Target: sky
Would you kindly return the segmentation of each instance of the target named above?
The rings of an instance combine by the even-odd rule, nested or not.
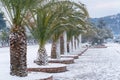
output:
[[[120,13],[120,0],[71,0],[77,2],[81,2],[85,4],[88,10],[90,17],[95,18],[104,17],[105,16],[114,15]]]
[[[120,0],[74,0],[72,1],[80,2],[84,3],[86,6],[88,10],[90,17],[95,18],[104,17],[105,16],[114,15],[120,13]]]

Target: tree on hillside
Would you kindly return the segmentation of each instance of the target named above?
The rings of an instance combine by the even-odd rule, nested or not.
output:
[[[106,26],[106,24],[104,20],[102,19],[101,18],[98,22],[97,27],[101,29],[105,28]]]
[[[6,25],[3,15],[4,14],[0,12],[0,30],[6,27]]]
[[[91,27],[91,28],[88,32],[83,35],[84,41],[91,42],[94,46],[95,42],[97,44],[102,44],[103,43],[105,39],[112,38],[113,36],[112,31],[105,26],[105,22],[103,26],[101,23],[101,21],[99,27],[98,27],[94,24],[92,22]]]
[[[2,47],[5,46],[9,46],[9,35],[10,33],[9,28],[5,28],[1,30],[0,38]]]
[[[104,20],[100,19],[102,20],[99,20],[97,27],[98,27],[97,33],[98,37],[98,44],[102,44],[103,43],[105,39],[112,38],[112,36],[113,36],[111,31],[109,30],[111,29],[108,29],[106,24]]]

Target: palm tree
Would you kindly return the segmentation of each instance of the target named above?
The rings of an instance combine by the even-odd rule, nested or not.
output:
[[[46,65],[48,63],[46,49],[45,50],[45,45],[47,41],[49,38],[47,30],[49,29],[49,25],[46,24],[48,24],[47,20],[49,16],[49,11],[48,13],[48,17],[47,15],[47,11],[45,10],[39,9],[38,8],[36,13],[37,13],[36,27],[30,29],[33,35],[38,42],[39,44],[39,46],[37,58],[35,61],[38,65]]]
[[[63,34],[61,34],[65,31],[70,30],[72,30],[76,27],[73,25],[75,22],[77,26],[78,24],[78,23],[82,25],[83,26],[85,26],[85,21],[81,20],[81,17],[85,17],[84,18],[88,17],[88,13],[84,7],[82,7],[82,4],[77,5],[79,4],[73,2],[69,2],[68,0],[67,5],[69,7],[68,10],[64,11],[64,14],[62,17],[62,23],[60,24],[65,24],[62,26],[66,26],[67,29],[64,29],[63,32],[62,30],[60,34],[56,36],[56,35],[54,37],[54,38],[57,37],[55,40],[53,39],[52,49],[51,54],[51,58],[57,58],[57,55],[56,48],[57,50],[56,46],[56,42],[58,38],[59,40],[60,35],[62,40],[63,38]],[[61,49],[62,51],[60,52],[64,54],[64,45],[63,41],[64,43],[63,39],[60,43],[61,45]],[[76,7],[79,9],[80,7],[80,11],[75,11],[77,10],[73,8],[77,8]],[[79,16],[75,16],[74,14],[78,14],[76,15],[81,14]],[[62,7],[63,9],[64,10],[65,8],[66,7]],[[72,25],[71,20],[73,23],[73,24]],[[81,12],[82,9],[83,12]],[[60,30],[56,31],[59,32],[59,31]],[[57,34],[58,33],[54,33],[56,34]],[[77,23],[76,22],[77,20]]]
[[[70,13],[73,9],[70,8],[73,6],[73,3],[69,1],[54,1],[56,2],[52,1],[54,2],[50,1],[52,2],[48,2],[37,9],[36,13],[37,19],[35,19],[35,26],[34,26],[28,29],[32,30],[31,31],[33,35],[37,40],[39,44],[38,54],[37,58],[35,62],[39,65],[46,65],[48,61],[47,59],[47,55],[45,47],[46,42],[50,39],[52,39],[53,42],[52,47],[51,56],[52,54],[51,58],[56,58],[56,43],[58,40],[61,34],[62,33],[67,29],[69,28],[65,26],[70,26],[72,25],[68,23],[68,20],[66,20],[68,14],[67,14],[69,10]],[[69,3],[72,6],[68,6]],[[67,6],[65,7],[63,9],[63,6]]]
[[[61,14],[59,11],[59,7],[57,7],[57,5],[59,2],[50,1],[50,3],[48,0],[48,2],[40,7],[36,10],[36,14],[37,18],[33,21],[35,21],[34,25],[35,23],[35,26],[29,28],[36,40],[38,41],[39,45],[38,53],[37,58],[35,61],[35,63],[37,63],[39,65],[46,65],[48,62],[47,54],[46,52],[45,45],[47,41],[51,38],[56,31],[57,30],[61,27],[56,25],[58,25],[61,24],[57,22],[58,19]]]
[[[82,3],[80,4],[74,3],[74,8],[78,8],[76,9],[78,10],[74,9],[76,10],[71,14],[73,15],[69,15],[69,24],[70,22],[73,26],[73,28],[72,29],[68,29],[67,34],[67,42],[68,40],[67,45],[67,50],[69,53],[69,46],[68,46],[72,38],[72,36],[77,35],[79,34],[76,32],[81,32],[82,30],[86,30],[87,29],[86,24],[87,26],[86,19],[88,19],[88,15],[89,17],[87,10],[83,4]],[[64,48],[63,43],[64,45],[63,36],[61,36],[61,37],[61,54],[64,54]],[[76,36],[75,38],[78,40]],[[77,30],[76,28],[77,26]],[[73,43],[72,44],[73,46]]]
[[[22,77],[27,76],[27,71],[26,56],[27,48],[26,37],[24,23],[24,18],[26,14],[29,10],[30,9],[32,9],[38,2],[38,0],[0,0],[7,13],[7,17],[6,15],[7,21],[8,19],[10,23],[11,22],[12,27],[11,25],[10,40],[10,74],[13,75],[19,76]]]
[[[62,8],[61,8],[63,4],[62,4],[63,2],[68,3],[67,1],[54,1],[56,2],[52,1],[54,2],[50,1],[52,2],[48,2],[45,4],[41,6],[43,7],[39,7],[36,12],[37,18],[35,21],[35,23],[34,23],[36,26],[29,28],[33,35],[37,40],[39,44],[38,54],[37,58],[35,62],[39,65],[46,65],[48,61],[47,59],[47,55],[45,47],[46,42],[50,39],[52,38],[53,43],[54,45],[54,41],[56,45],[56,42],[61,34],[61,32],[63,32],[66,27],[62,25],[65,25],[61,23],[63,23],[61,19],[63,17],[63,13],[67,10]],[[55,49],[52,47],[52,52],[55,52],[53,51],[57,49]]]
[[[63,31],[65,33],[66,30],[72,27],[72,26],[69,22],[69,20],[68,22],[69,16],[67,15],[71,15],[73,11],[73,7],[72,9],[73,5],[72,2],[67,1],[69,2],[65,1],[61,1],[59,5],[60,5],[60,9],[62,10],[60,10],[62,17],[61,15],[55,23],[59,23],[60,24],[56,26],[62,26],[60,28],[56,30],[52,37],[52,42],[53,40],[52,45],[51,54],[51,58],[52,58],[56,59],[57,57],[57,59],[60,58],[60,53],[64,54],[64,40],[61,40],[61,39],[65,39],[63,37]],[[58,41],[59,43],[59,38],[60,38],[60,42],[60,46],[57,46],[58,43],[59,45]],[[57,48],[59,48],[61,52],[59,52]]]

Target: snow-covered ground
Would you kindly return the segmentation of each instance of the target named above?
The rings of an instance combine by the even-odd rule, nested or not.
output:
[[[54,78],[56,80],[120,80],[120,44],[109,43],[108,45],[107,43],[108,48],[92,48],[87,50],[83,55],[78,58],[80,59],[76,59],[74,64],[71,64],[67,65],[68,71],[60,73],[50,73]],[[10,78],[12,77],[9,74],[9,48],[7,47],[3,48],[0,48],[0,80],[23,80],[15,77]],[[33,65],[33,62],[36,58],[38,47],[39,46],[36,45],[32,46],[28,46],[27,60],[28,68],[31,65]],[[46,46],[47,52],[50,54],[51,45],[49,44],[47,45]],[[38,77],[33,75],[30,76],[34,77]],[[29,78],[27,79],[27,78],[24,80],[30,80]],[[34,73],[34,74],[38,74],[39,73]],[[38,75],[40,76],[42,75]]]

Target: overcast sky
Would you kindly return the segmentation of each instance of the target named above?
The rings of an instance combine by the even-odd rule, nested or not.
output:
[[[109,15],[113,15],[119,13],[120,13],[120,0],[74,0],[72,1],[76,1],[84,3],[86,6],[90,15],[90,17],[94,18],[93,17],[95,18],[96,16],[98,18],[99,17],[103,17]]]
[[[120,0],[73,0],[71,1],[81,2],[85,4],[88,10],[90,17],[95,18],[102,17],[110,15],[114,15],[115,14],[120,13]]]

